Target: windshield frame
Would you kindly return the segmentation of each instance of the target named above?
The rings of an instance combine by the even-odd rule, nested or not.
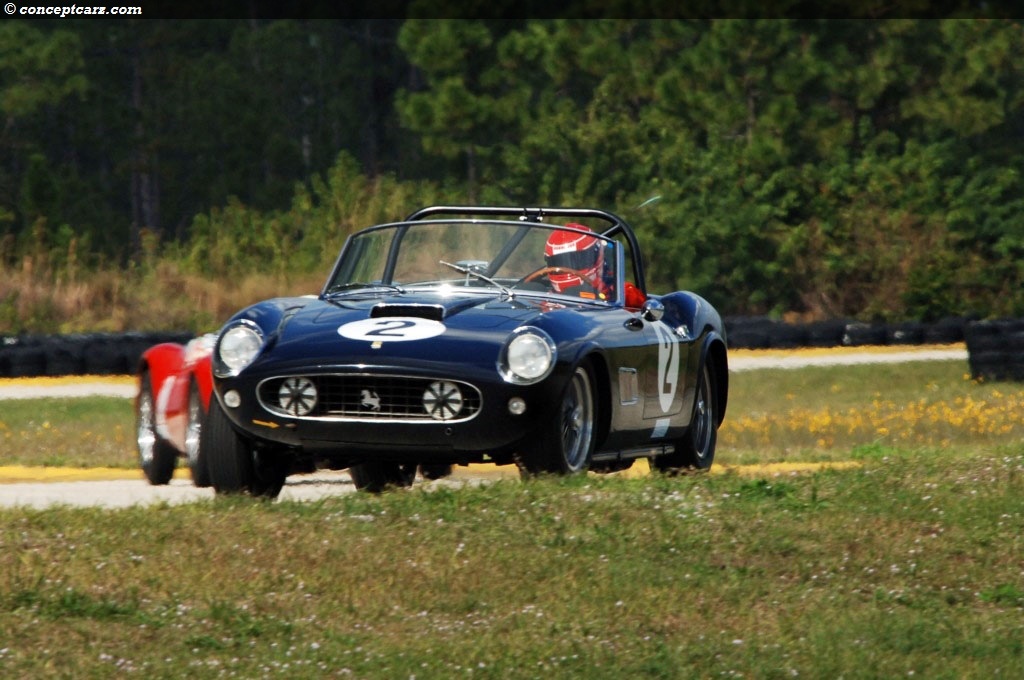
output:
[[[611,235],[534,220],[513,220],[466,218],[453,218],[445,216],[439,219],[420,219],[380,224],[363,229],[350,235],[343,246],[321,293],[321,298],[367,294],[414,294],[418,292],[456,291],[460,294],[485,292],[491,294],[499,291],[508,296],[549,297],[604,306],[623,306],[625,272],[625,247]],[[607,244],[615,267],[615,296],[610,300],[593,299],[547,290],[516,288],[516,283],[505,283],[506,278],[493,276],[516,251],[529,234],[535,230],[552,231],[571,231],[592,236]],[[481,273],[502,282],[489,282],[473,277],[476,285],[460,285],[455,289],[446,281],[410,283],[403,281],[396,284],[394,278],[404,243],[411,230],[418,228],[443,227],[447,225],[464,225],[483,229],[496,228],[512,230],[508,239],[498,250]],[[379,279],[365,282],[365,287],[352,287],[345,290],[334,290],[352,283],[353,275],[360,261],[372,246],[372,235],[388,231],[394,232],[386,244],[387,252],[383,257],[383,269]],[[609,232],[619,232],[613,227]],[[544,261],[539,257],[539,267]]]

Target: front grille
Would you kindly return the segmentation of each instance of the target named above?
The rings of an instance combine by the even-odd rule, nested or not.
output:
[[[333,420],[381,421],[418,421],[455,423],[470,420],[480,411],[482,401],[479,389],[462,381],[447,379],[357,374],[330,374],[328,375],[280,376],[265,380],[258,386],[258,400],[266,410],[277,415],[290,418]],[[309,412],[299,415],[283,406],[280,399],[282,385],[289,379],[305,379],[312,382],[316,390],[316,403]],[[438,385],[457,386],[460,393],[460,407],[457,414],[452,415],[451,410],[437,409]],[[431,395],[426,406],[424,397],[429,391]]]

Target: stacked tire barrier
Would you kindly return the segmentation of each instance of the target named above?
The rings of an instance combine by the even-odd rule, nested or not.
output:
[[[971,375],[976,379],[1003,381],[1024,381],[1024,319],[1001,319],[995,320],[978,321],[969,325],[966,331],[966,342]]]
[[[733,349],[790,349],[806,347],[833,347],[944,344],[964,342],[966,329],[973,321],[964,317],[951,317],[932,323],[912,321],[891,324],[858,322],[851,320],[829,320],[798,324],[787,323],[764,317],[736,317],[724,319],[729,347]]]
[[[95,333],[67,335],[34,335],[0,336],[0,377],[24,377],[82,375],[124,375],[134,373],[141,355],[149,347],[164,342],[185,343],[195,335],[190,332],[180,332],[150,333],[139,333],[111,334]]]

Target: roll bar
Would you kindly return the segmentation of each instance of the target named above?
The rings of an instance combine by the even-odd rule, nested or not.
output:
[[[473,206],[456,206],[436,205],[422,208],[409,215],[405,221],[417,221],[439,216],[492,217],[514,217],[521,221],[536,222],[544,222],[546,217],[567,218],[578,218],[584,220],[598,219],[610,225],[601,235],[611,238],[621,234],[629,244],[633,265],[635,284],[643,293],[647,293],[644,267],[638,242],[632,227],[624,220],[615,214],[604,210],[588,208],[556,207]]]

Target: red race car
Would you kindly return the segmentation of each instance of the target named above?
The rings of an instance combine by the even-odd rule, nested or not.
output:
[[[164,343],[153,346],[142,354],[137,372],[138,394],[136,400],[137,446],[141,467],[148,481],[155,486],[168,484],[173,475],[179,456],[186,458],[195,486],[211,487],[206,456],[201,445],[203,423],[209,408],[212,391],[211,355],[218,334],[207,334],[193,339],[186,344]],[[419,465],[419,472],[426,479],[435,480],[451,475],[452,466],[445,464]],[[417,468],[411,468],[410,473],[415,474]]]
[[[172,478],[179,455],[186,459],[195,485],[201,487],[211,486],[205,457],[200,446],[200,435],[212,392],[211,354],[216,338],[215,333],[194,338],[186,344],[166,343],[156,345],[143,352],[137,372],[139,389],[136,400],[137,446],[142,470],[151,484],[164,486]]]

